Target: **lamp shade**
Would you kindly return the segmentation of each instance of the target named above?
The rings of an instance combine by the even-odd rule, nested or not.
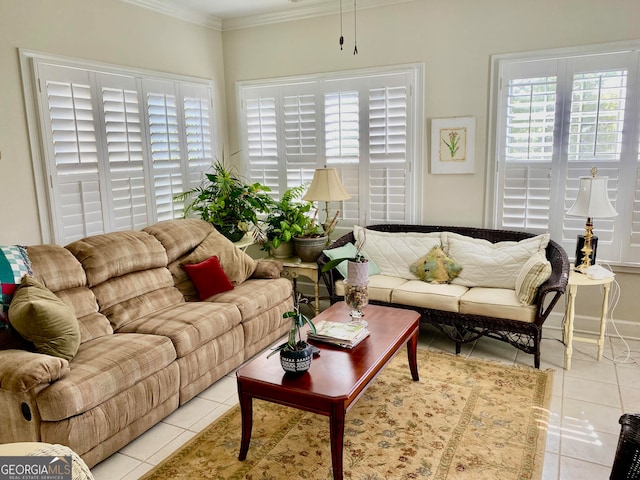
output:
[[[306,201],[325,201],[325,202],[346,200],[352,197],[345,189],[337,174],[336,168],[322,168],[316,169],[311,184],[302,199]]]
[[[580,177],[579,191],[576,201],[569,209],[566,214],[570,216],[576,216],[592,218],[607,218],[616,216],[617,214],[608,197],[607,188],[608,177]]]

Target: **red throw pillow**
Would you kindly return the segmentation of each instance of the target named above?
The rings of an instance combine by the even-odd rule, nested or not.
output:
[[[234,288],[220,264],[218,257],[215,255],[200,263],[196,264],[184,264],[183,266],[191,280],[194,284],[198,292],[200,300],[205,300],[214,295]]]

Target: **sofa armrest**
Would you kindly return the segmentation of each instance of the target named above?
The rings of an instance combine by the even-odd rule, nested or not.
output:
[[[546,255],[552,267],[552,272],[550,277],[544,284],[539,287],[535,303],[537,308],[535,321],[537,325],[542,325],[555,306],[561,296],[565,293],[568,281],[570,265],[567,254],[563,248],[552,239],[548,245],[546,251]]]
[[[26,392],[31,390],[39,385],[48,384],[63,377],[69,370],[69,362],[65,359],[48,355],[13,349],[0,351],[0,389],[15,392]]]

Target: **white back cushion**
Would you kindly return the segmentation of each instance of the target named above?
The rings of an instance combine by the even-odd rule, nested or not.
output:
[[[361,251],[362,255],[371,260],[378,266],[382,274],[412,280],[418,277],[409,271],[409,266],[430,251],[432,247],[441,245],[441,232],[430,233],[412,232],[382,232],[366,229],[366,240]],[[354,226],[354,235],[357,247],[365,236],[364,227]]]
[[[535,254],[539,252],[544,253],[550,238],[549,234],[540,235],[517,242],[511,241],[492,243],[483,239],[478,239],[450,232],[442,232],[442,239],[443,248],[447,254],[462,266],[462,272],[450,283],[471,287],[486,287],[515,289],[516,279],[524,264]]]

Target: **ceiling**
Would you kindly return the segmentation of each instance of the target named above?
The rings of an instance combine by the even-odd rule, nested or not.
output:
[[[323,15],[338,14],[342,8],[344,12],[352,11],[356,0],[121,0],[127,3],[150,9],[218,30],[228,30]],[[357,0],[357,9],[369,8],[391,4],[407,2],[412,0]]]

